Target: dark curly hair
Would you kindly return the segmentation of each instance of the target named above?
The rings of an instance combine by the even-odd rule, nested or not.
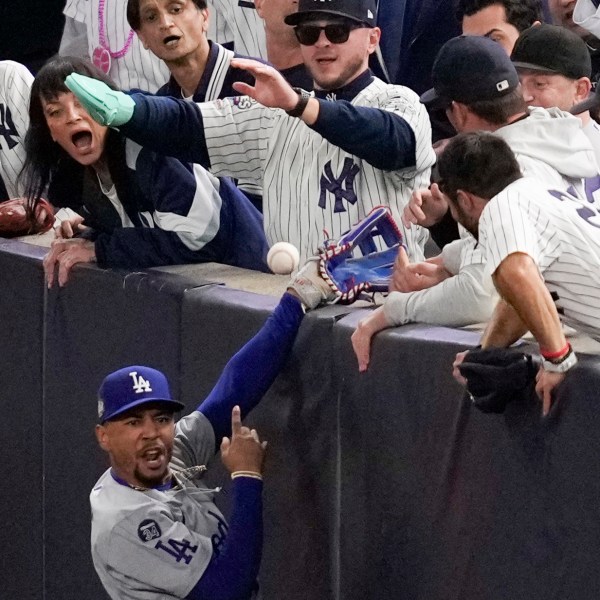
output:
[[[490,6],[499,5],[505,7],[507,22],[514,26],[520,33],[531,26],[536,21],[541,21],[543,18],[543,9],[541,0],[457,0],[456,17],[460,24],[465,16],[471,16],[480,11]]]

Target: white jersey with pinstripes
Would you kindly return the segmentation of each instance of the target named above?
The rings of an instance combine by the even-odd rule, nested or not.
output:
[[[24,137],[29,126],[29,102],[31,86],[33,82],[33,77],[26,67],[13,61],[0,61],[0,175],[10,199],[24,194],[24,185],[18,183],[17,179],[25,160]]]
[[[210,16],[209,23],[208,38],[221,44],[232,43],[236,53],[250,57],[267,59],[266,44],[264,25],[256,10],[254,0],[207,0]]]
[[[600,340],[600,215],[563,192],[549,192],[533,179],[523,178],[513,183],[488,202],[483,211],[479,223],[479,241],[486,258],[486,273],[492,275],[504,259],[514,253],[526,253],[535,261],[548,289],[558,297],[556,304],[562,319],[569,325]]]
[[[414,226],[405,231],[401,223],[401,214],[414,189],[429,186],[430,168],[435,159],[431,144],[431,131],[429,119],[416,94],[405,87],[386,84],[379,79],[375,79],[352,100],[352,105],[376,108],[393,112],[405,119],[414,131],[416,142],[416,166],[398,171],[383,171],[333,145],[299,119],[290,117],[282,110],[266,108],[247,97],[234,98],[198,105],[202,113],[212,173],[239,178],[262,179],[264,224],[269,244],[285,240],[298,247],[302,261],[314,254],[323,241],[323,230],[336,239],[365,216],[374,206],[389,205],[398,225],[403,231],[410,256],[414,260],[423,260],[423,247],[428,236],[427,230]]]
[[[132,43],[126,54],[120,58],[112,58],[111,66],[108,74],[118,86],[125,90],[138,89],[146,91],[155,92],[168,80],[170,73],[164,62],[145,49],[134,32]],[[125,47],[131,30],[126,18],[126,12],[127,0],[105,0],[104,10],[105,35],[111,52],[117,52]],[[85,25],[87,30],[88,59],[92,57],[95,48],[100,45],[99,22],[98,16],[99,0],[67,0],[64,12],[65,16]]]

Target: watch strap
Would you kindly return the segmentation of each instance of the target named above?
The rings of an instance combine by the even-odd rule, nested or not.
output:
[[[286,112],[289,116],[294,117],[299,117],[303,114],[306,107],[310,98],[312,97],[310,93],[303,89],[302,88],[294,87],[293,90],[298,94],[299,98],[296,106],[292,109]]]

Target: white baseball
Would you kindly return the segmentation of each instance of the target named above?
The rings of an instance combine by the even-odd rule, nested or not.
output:
[[[289,242],[276,242],[270,249],[267,255],[267,264],[273,273],[286,275],[291,273],[298,268],[299,262],[299,253],[297,248]]]

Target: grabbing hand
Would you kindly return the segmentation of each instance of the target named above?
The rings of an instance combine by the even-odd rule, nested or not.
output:
[[[358,361],[359,371],[364,373],[367,369],[370,361],[371,342],[374,335],[380,331],[391,326],[385,314],[383,307],[380,307],[366,317],[360,320],[351,338],[353,349]]]
[[[224,465],[230,473],[238,471],[246,471],[261,474],[264,460],[267,442],[261,442],[255,429],[251,429],[241,425],[241,416],[239,406],[235,406],[232,411],[232,438],[224,437],[221,444],[221,457]]]
[[[434,263],[430,262],[410,263],[408,256],[404,248],[400,246],[396,259],[394,263],[394,267],[389,286],[389,291],[408,292],[423,290],[435,285],[444,279],[449,275],[443,268]]]
[[[427,189],[418,189],[413,191],[409,202],[404,209],[402,216],[402,222],[406,228],[410,228],[412,224],[417,224],[426,227],[430,227],[440,221],[444,216],[448,209],[447,199],[440,190],[438,185],[434,183]]]
[[[83,225],[84,218],[78,215],[70,219],[62,220],[58,226],[55,226],[55,233],[57,238],[62,239],[69,239],[74,237],[75,235],[84,231],[89,228]]]
[[[552,395],[554,388],[558,386],[565,378],[566,373],[558,373],[546,371],[541,366],[536,376],[536,387],[535,389],[538,396],[542,401],[542,416],[547,416],[549,412],[552,401]]]
[[[67,283],[71,270],[75,264],[85,262],[95,262],[96,258],[94,242],[78,238],[68,239],[58,239],[53,242],[50,250],[43,260],[43,265],[48,288],[53,286],[55,274],[55,270],[58,264],[58,283],[61,288]]]
[[[456,354],[455,359],[453,363],[453,375],[456,381],[465,387],[467,385],[467,381],[465,377],[460,373],[459,366],[464,360],[468,352],[468,350]]]
[[[264,106],[274,108],[280,108],[287,111],[292,109],[298,104],[298,95],[291,87],[279,72],[273,67],[252,59],[246,59],[236,58],[231,61],[231,67],[245,69],[255,78],[255,82],[254,86],[241,82],[234,82],[233,88],[241,94],[249,96]]]

